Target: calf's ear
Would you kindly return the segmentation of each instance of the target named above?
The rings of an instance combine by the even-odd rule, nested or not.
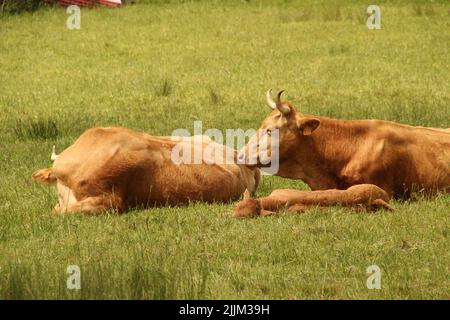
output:
[[[297,126],[301,134],[306,136],[311,134],[318,128],[320,124],[320,120],[316,118],[301,118],[297,120]]]

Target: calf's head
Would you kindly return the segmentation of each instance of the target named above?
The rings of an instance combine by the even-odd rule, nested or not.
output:
[[[252,137],[248,143],[240,152],[237,160],[250,166],[267,167],[275,160],[279,162],[288,156],[290,152],[293,148],[299,148],[305,137],[309,136],[320,126],[320,119],[305,116],[295,110],[293,106],[287,101],[281,101],[281,96],[284,90],[278,92],[275,100],[273,100],[270,89],[266,95],[266,102],[272,111],[266,119],[262,123],[256,134]]]
[[[236,218],[252,218],[260,216],[266,216],[272,214],[273,212],[268,211],[263,208],[260,200],[252,198],[247,188],[243,195],[243,200],[236,205],[235,210],[231,213],[231,217]]]

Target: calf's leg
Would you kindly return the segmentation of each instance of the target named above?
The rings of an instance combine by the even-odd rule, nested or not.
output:
[[[376,199],[371,202],[371,208],[378,209],[383,209],[387,210],[392,211],[392,209],[388,203],[381,199]]]
[[[300,204],[296,204],[289,207],[288,207],[287,211],[290,213],[303,212],[307,210],[308,208],[308,206]]]

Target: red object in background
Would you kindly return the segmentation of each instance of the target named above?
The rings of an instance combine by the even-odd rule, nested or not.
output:
[[[86,7],[93,6],[97,4],[99,4],[110,7],[116,7],[121,5],[121,0],[58,0],[58,3],[63,6],[76,5],[82,7]]]
[[[121,5],[121,0],[98,0],[98,4],[99,3],[106,6],[112,7],[116,7]]]

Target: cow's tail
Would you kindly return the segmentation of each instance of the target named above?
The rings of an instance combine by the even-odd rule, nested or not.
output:
[[[38,170],[32,174],[32,178],[35,180],[45,184],[53,184],[57,182],[57,179],[54,173],[52,168],[44,168],[46,169],[42,169]]]
[[[41,169],[36,171],[32,174],[32,178],[35,180],[45,184],[53,184],[57,182],[57,179],[54,173],[52,168],[44,168],[46,169]],[[51,157],[50,157],[52,161],[54,161],[59,157],[56,153],[56,149],[55,145],[53,145],[52,150]]]

